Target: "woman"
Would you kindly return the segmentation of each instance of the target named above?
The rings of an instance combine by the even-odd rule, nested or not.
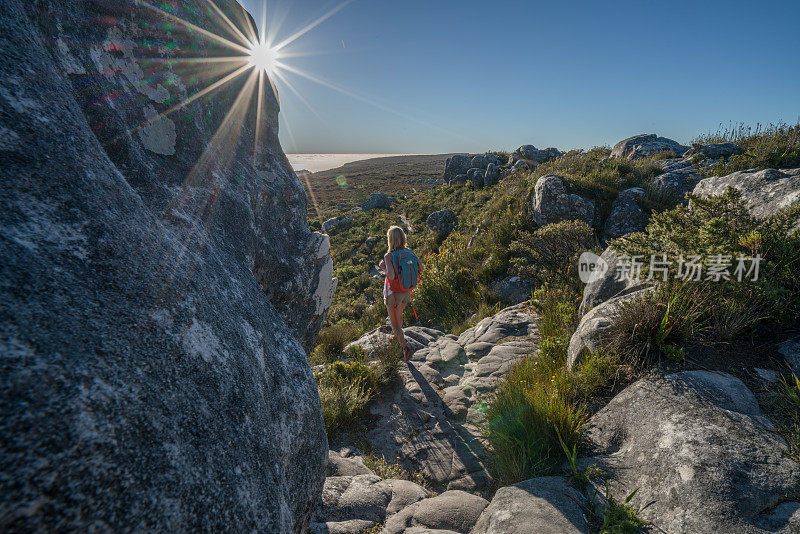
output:
[[[402,330],[403,312],[407,304],[411,303],[411,292],[393,292],[389,286],[389,281],[399,276],[393,264],[393,252],[407,249],[407,240],[404,231],[399,226],[391,226],[387,232],[387,242],[388,250],[378,267],[385,272],[386,276],[384,287],[384,298],[391,326],[395,336],[403,350],[403,359],[408,361],[413,351],[408,347]],[[423,271],[423,264],[417,259],[418,273]]]

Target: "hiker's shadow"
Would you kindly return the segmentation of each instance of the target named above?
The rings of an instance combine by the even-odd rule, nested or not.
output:
[[[410,375],[416,382],[430,407],[437,407],[441,412],[442,417],[437,417],[437,421],[443,434],[450,444],[454,453],[466,469],[465,474],[474,473],[484,469],[485,451],[478,437],[464,428],[464,424],[446,403],[435,387],[428,380],[412,361],[406,362]],[[440,472],[448,472],[453,466],[444,464],[448,459],[446,454],[437,454],[432,458],[430,457],[426,460],[430,463],[436,463]],[[417,441],[429,441],[430,449],[443,451],[435,442],[442,437],[434,437],[433,433],[426,438],[421,431],[417,437]],[[455,459],[449,458],[451,463]]]

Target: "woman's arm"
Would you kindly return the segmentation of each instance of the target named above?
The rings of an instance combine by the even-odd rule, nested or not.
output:
[[[419,259],[418,262],[418,272],[422,273],[425,269],[424,265],[423,264]]]
[[[385,255],[383,262],[385,266],[386,275],[388,279],[393,280],[395,277],[395,273],[393,268],[392,259],[392,255],[393,254],[389,253]]]

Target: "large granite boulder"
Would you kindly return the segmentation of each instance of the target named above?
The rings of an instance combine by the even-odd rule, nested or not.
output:
[[[241,55],[228,71],[247,65],[244,52],[231,50],[145,2],[87,2],[79,0],[7,0],[0,14],[0,133],[0,226],[0,315],[1,390],[0,531],[224,531],[305,532],[324,481],[327,447],[318,394],[304,349],[312,346],[334,290],[327,237],[308,230],[305,195],[280,147],[277,135],[278,103],[269,83],[260,85],[262,113],[258,115],[258,77],[251,69],[201,98],[179,105],[208,86],[209,80],[179,58]],[[168,9],[199,28],[230,37],[226,22],[202,0],[185,0]],[[245,33],[253,22],[235,0],[218,0],[217,6]]]
[[[602,274],[595,277],[587,283],[584,289],[582,301],[578,312],[582,315],[591,309],[617,295],[628,292],[629,289],[634,287],[637,282],[632,278],[628,276],[620,276],[620,264],[619,259],[612,248],[608,247],[600,256],[600,261],[597,263],[603,266],[605,270]]]
[[[562,181],[558,176],[550,175],[538,178],[531,201],[534,220],[541,227],[564,220],[581,220],[591,226],[595,218],[595,207],[592,201],[575,194],[568,194]]]
[[[498,490],[479,518],[470,534],[523,534],[544,532],[554,534],[582,534],[590,532],[583,508],[587,506],[586,497],[574,488],[569,486],[566,478],[553,476],[530,479]]]
[[[381,208],[382,209],[390,209],[393,198],[385,193],[377,192],[379,193],[372,193],[366,201],[361,204],[361,209],[365,211]]]
[[[752,392],[738,379],[728,374],[706,371],[685,371],[669,375],[639,380],[616,396],[585,425],[588,440],[597,454],[583,464],[594,464],[610,477],[612,494],[620,500],[638,488],[631,502],[642,518],[652,522],[656,530],[668,533],[767,532],[800,533],[800,465],[789,457],[786,442],[762,413]]]
[[[606,238],[616,238],[626,235],[630,233],[644,230],[649,219],[648,215],[642,210],[640,204],[647,196],[645,190],[639,187],[633,187],[622,191],[615,200],[612,206],[611,211],[605,223],[604,230],[604,234]]]
[[[445,181],[453,180],[458,176],[466,173],[471,167],[471,157],[467,155],[455,155],[447,159],[445,166],[445,169],[443,177]]]
[[[641,134],[623,140],[617,143],[613,148],[610,157],[615,158],[623,158],[631,160],[639,159],[663,152],[671,151],[677,156],[681,156],[690,148],[668,138],[660,137],[655,134]]]
[[[567,366],[571,371],[584,355],[586,351],[595,352],[602,348],[603,337],[612,325],[614,320],[626,302],[643,296],[653,289],[638,285],[594,307],[583,316],[570,340],[567,356]]]
[[[346,216],[340,216],[338,217],[331,218],[322,223],[322,231],[327,234],[332,235],[338,232],[350,227],[353,221],[352,217]]]
[[[726,191],[728,187],[733,187],[741,192],[743,199],[751,213],[757,217],[766,217],[774,214],[778,211],[792,206],[800,201],[800,168],[779,170],[771,169],[739,171],[725,176],[711,177],[702,180],[696,184],[693,191],[694,195],[705,196],[720,195]]]
[[[429,215],[426,220],[426,223],[430,230],[441,236],[447,236],[453,231],[458,224],[458,218],[454,212],[449,209],[435,211]]]

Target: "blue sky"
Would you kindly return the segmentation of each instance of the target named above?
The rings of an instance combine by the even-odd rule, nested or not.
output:
[[[289,79],[314,111],[278,82],[282,102],[281,141],[286,153],[437,153],[513,149],[522,144],[565,149],[609,145],[637,133],[656,133],[684,142],[728,122],[797,122],[800,112],[800,0],[747,2],[741,1],[587,1],[355,0],[286,48],[294,52],[320,52],[324,54],[281,59],[286,63],[356,95],[357,99],[289,73]],[[277,39],[285,38],[342,2],[322,0],[268,0],[268,26],[279,27]],[[261,0],[239,0],[260,21]]]

